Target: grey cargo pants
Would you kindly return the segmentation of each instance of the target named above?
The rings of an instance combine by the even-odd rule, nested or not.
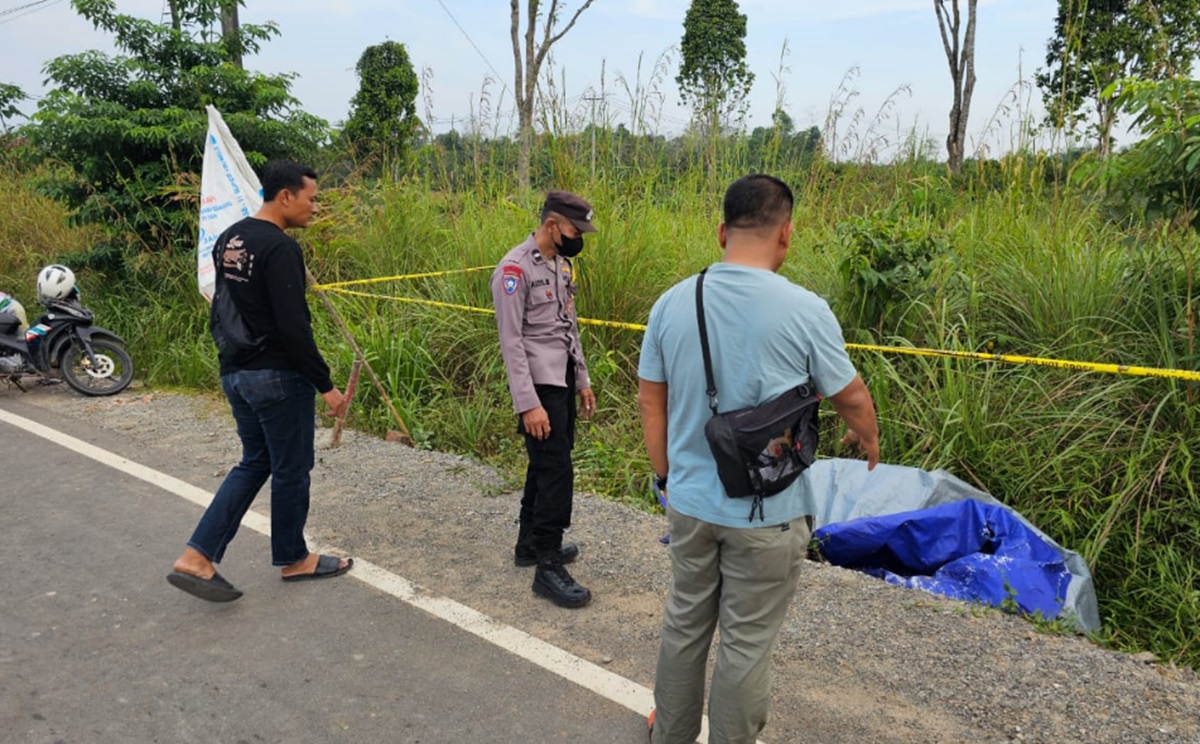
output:
[[[707,658],[714,630],[719,624],[720,639],[709,697],[710,744],[752,744],[767,721],[770,692],[770,652],[795,590],[811,533],[805,517],[787,523],[761,527],[731,528],[710,524],[670,510],[672,580],[665,607],[654,689],[656,712],[652,740],[656,744],[692,744],[700,734]]]

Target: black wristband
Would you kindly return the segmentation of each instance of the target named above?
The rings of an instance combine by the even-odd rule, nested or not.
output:
[[[655,486],[661,491],[665,491],[667,486],[668,476],[666,475],[661,475],[661,476],[656,473],[654,477]]]

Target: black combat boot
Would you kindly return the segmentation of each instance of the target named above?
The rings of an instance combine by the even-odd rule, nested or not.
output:
[[[533,592],[548,599],[559,606],[567,608],[577,608],[582,607],[591,601],[592,596],[590,591],[577,583],[562,564],[553,560],[543,560],[538,563],[532,586]]]
[[[536,553],[531,551],[525,550],[518,544],[514,554],[514,564],[518,567],[527,567],[536,565],[538,562]],[[563,543],[558,551],[557,562],[564,564],[569,564],[576,560],[580,552],[578,546],[573,543]]]

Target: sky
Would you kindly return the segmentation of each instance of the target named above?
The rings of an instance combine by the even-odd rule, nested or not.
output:
[[[799,128],[825,127],[831,112],[838,112],[835,144],[847,155],[895,146],[914,133],[943,151],[953,90],[931,0],[742,0],[739,8],[748,16],[747,63],[754,74],[746,126],[769,126],[771,114],[780,104]],[[437,132],[475,127],[487,135],[514,130],[510,4],[501,0],[248,0],[240,12],[241,23],[276,23],[281,34],[244,62],[250,70],[296,73],[292,91],[306,110],[335,124],[345,120],[359,83],[353,69],[364,48],[389,40],[404,44],[422,83],[417,112]],[[595,0],[551,53],[555,97],[572,126],[582,127],[594,120],[635,129],[630,110],[641,107],[646,129],[666,136],[682,132],[690,116],[677,91],[678,50],[689,0]],[[1055,4],[1049,0],[980,0],[976,47],[976,85],[970,117],[968,155],[993,155],[1012,148],[1022,115],[1041,121],[1044,111],[1032,77],[1044,63],[1046,43],[1053,31]],[[92,49],[113,52],[112,38],[94,29],[72,9],[69,0],[13,0],[0,0],[0,82],[14,83],[33,96],[44,94],[42,67],[55,56]],[[116,0],[120,12],[154,20],[166,18],[166,0]],[[584,0],[565,0],[563,19],[567,19]],[[36,103],[26,100],[22,110],[30,114]]]

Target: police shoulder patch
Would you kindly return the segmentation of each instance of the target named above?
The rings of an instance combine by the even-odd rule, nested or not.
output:
[[[502,286],[506,294],[510,295],[514,293],[518,287],[523,272],[519,266],[511,265],[505,265],[502,270]]]

